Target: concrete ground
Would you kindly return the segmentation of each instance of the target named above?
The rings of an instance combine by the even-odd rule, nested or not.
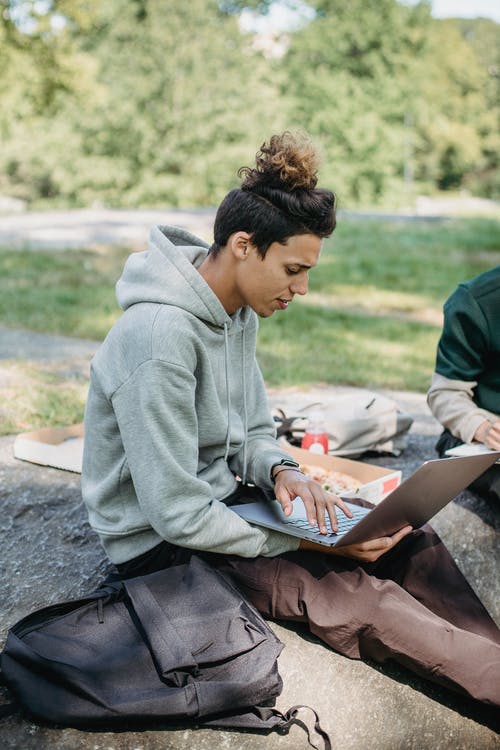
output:
[[[271,625],[286,646],[278,662],[285,687],[276,704],[282,711],[298,703],[314,706],[331,736],[334,749],[343,746],[352,750],[492,750],[500,747],[498,718],[490,711],[423,681],[397,666],[352,661],[337,654],[300,628],[272,621]],[[11,625],[35,608],[92,591],[106,573],[107,565],[100,544],[88,524],[81,500],[79,475],[22,462],[13,457],[14,435],[0,439],[0,648]],[[0,747],[27,750],[210,750],[215,747],[232,750],[300,750],[309,747],[305,734],[296,726],[286,735],[182,727],[164,731],[128,731],[124,724],[122,732],[89,732],[38,725],[19,714],[0,722]],[[500,514],[466,491],[437,515],[432,523],[496,622],[500,625],[500,581],[497,574],[500,557],[498,541]],[[59,232],[60,247],[80,246],[88,242],[144,242],[146,226],[156,222],[156,216],[140,216],[128,211],[106,216],[80,215],[79,220],[64,226],[63,215],[18,216],[17,224],[10,216],[0,220],[0,243],[13,246],[54,247]],[[68,365],[67,370],[85,371],[97,343],[11,330],[0,327],[0,360],[24,359]],[[423,394],[390,393],[414,418],[407,448],[400,457],[368,458],[371,463],[402,469],[405,478],[427,458],[434,457],[433,447],[440,427],[430,415]],[[348,389],[320,387],[308,390],[290,389],[269,391],[270,404],[292,412],[309,402],[328,401]],[[209,239],[210,216],[183,212],[167,217],[163,211],[161,221],[183,226]],[[8,699],[7,692],[0,689],[0,703]],[[314,726],[305,711],[302,717],[310,727]],[[31,236],[20,234],[22,225]]]
[[[419,679],[395,665],[380,665],[351,661],[339,655],[299,628],[276,622],[270,623],[286,646],[279,660],[284,689],[276,704],[283,710],[300,702],[315,707],[337,748],[341,743],[352,750],[383,749],[487,750],[500,747],[494,714]],[[5,640],[8,627],[33,609],[93,590],[108,568],[98,540],[89,527],[81,500],[79,475],[22,462],[12,457],[13,436],[0,438],[0,514],[1,582],[0,644]],[[209,748],[297,750],[308,747],[305,734],[295,726],[287,736],[186,727],[164,731],[126,731],[118,733],[91,732],[40,726],[19,715],[3,721],[0,727],[1,747],[23,750],[46,748],[61,750],[204,750]],[[500,552],[497,540],[499,516],[467,491],[437,515],[433,523],[492,616],[500,625],[500,584],[497,575]],[[405,477],[412,473],[423,460],[433,456],[433,447],[439,428],[428,411],[422,394],[391,393],[414,418],[407,448],[400,457],[369,458],[369,462],[402,469]],[[72,357],[90,359],[96,343],[18,332],[19,353],[33,361],[40,346],[45,360],[66,361],[70,370]],[[268,391],[271,405],[279,405],[289,412],[308,403],[328,400],[349,389],[320,387],[307,390],[290,389]],[[0,328],[0,356],[11,359],[14,354],[12,331]],[[303,719],[313,726],[306,712]],[[463,533],[465,526],[470,530],[466,538]]]

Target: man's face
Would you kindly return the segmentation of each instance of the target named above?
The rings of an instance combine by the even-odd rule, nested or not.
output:
[[[248,244],[248,256],[245,262],[241,264],[238,276],[238,288],[244,304],[249,306],[261,317],[268,317],[278,310],[286,310],[296,294],[306,295],[308,288],[308,270],[318,264],[322,242],[321,238],[311,234],[291,236],[286,244],[272,243],[264,258],[260,256],[255,246]]]

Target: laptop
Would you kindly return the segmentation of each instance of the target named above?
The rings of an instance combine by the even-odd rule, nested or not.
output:
[[[339,529],[337,533],[332,532],[329,518],[325,517],[328,534],[322,534],[308,523],[304,505],[298,496],[293,502],[293,512],[289,517],[285,516],[277,499],[230,506],[232,510],[250,523],[278,531],[330,547],[349,545],[391,535],[407,525],[417,528],[425,523],[500,458],[500,451],[470,456],[428,460],[412,475],[401,484],[372,509],[362,508],[344,499],[354,516],[350,520],[340,509],[336,508]]]

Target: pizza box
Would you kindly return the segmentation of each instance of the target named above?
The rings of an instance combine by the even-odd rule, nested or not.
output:
[[[359,490],[342,492],[342,497],[359,497],[374,504],[378,503],[401,483],[402,471],[390,469],[376,465],[334,456],[319,454],[298,448],[284,442],[283,446],[292,457],[301,464],[316,465],[327,470],[343,472],[363,483]]]
[[[20,434],[16,437],[13,448],[15,458],[46,466],[49,466],[81,474],[82,467],[84,427],[82,422],[71,426],[58,428],[43,428],[39,430]]]
[[[43,428],[36,431],[19,434],[14,441],[14,457],[42,465],[74,472],[81,473],[82,467],[84,427],[82,422],[68,427],[54,428]],[[362,482],[362,487],[357,491],[346,491],[341,494],[346,497],[361,497],[375,504],[379,502],[401,483],[402,472],[350,459],[333,456],[321,455],[294,447],[283,441],[283,446],[290,455],[300,463],[317,465],[328,470],[339,471],[347,474]]]

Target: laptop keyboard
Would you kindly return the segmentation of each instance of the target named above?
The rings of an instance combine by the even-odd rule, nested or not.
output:
[[[341,535],[346,533],[362,518],[366,515],[367,509],[357,508],[351,508],[350,509],[353,514],[353,518],[348,518],[341,510],[337,510],[338,532],[332,532],[331,523],[329,517],[325,515],[325,524],[329,535]],[[294,519],[286,518],[285,523],[290,524],[298,528],[315,533],[322,537],[326,536],[319,532],[318,527],[310,525],[306,519],[298,518]]]

